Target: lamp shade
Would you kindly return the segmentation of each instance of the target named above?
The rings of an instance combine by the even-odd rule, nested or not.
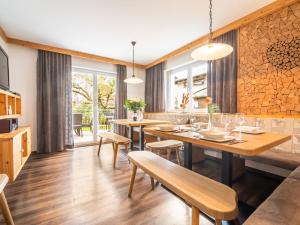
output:
[[[196,60],[204,60],[202,61],[216,60],[224,57],[227,56],[232,53],[233,49],[233,47],[227,44],[221,43],[208,43],[196,49],[192,52],[191,57]]]
[[[131,84],[136,84],[143,83],[143,80],[135,76],[132,76],[127,78],[123,81],[126,83]]]

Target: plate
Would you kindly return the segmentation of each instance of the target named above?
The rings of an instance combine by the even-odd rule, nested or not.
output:
[[[237,127],[234,131],[238,132],[241,131],[242,133],[251,134],[260,134],[265,133],[265,131],[261,129],[257,128],[256,130],[255,127],[244,126],[242,127]],[[250,129],[253,128],[253,130]]]
[[[229,136],[218,139],[205,137],[201,135],[198,137],[203,140],[211,141],[215,142],[222,143],[234,140],[236,137],[232,136]]]
[[[210,130],[206,129],[204,130],[198,131],[199,134],[204,137],[210,139],[223,139],[225,135],[225,132],[224,131],[216,130]]]

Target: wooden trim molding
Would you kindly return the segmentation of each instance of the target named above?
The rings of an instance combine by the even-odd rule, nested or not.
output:
[[[214,31],[213,34],[213,38],[214,38],[234,29],[237,29],[254,21],[268,15],[285,7],[293,4],[297,2],[300,2],[300,0],[278,0],[261,8],[225,26]],[[148,64],[146,65],[146,69],[167,60],[171,58],[184,53],[207,42],[209,37],[209,35],[207,34],[203,36],[177,49]]]
[[[5,32],[1,26],[0,27],[0,36],[6,43],[8,40],[8,38]]]
[[[100,62],[123,65],[131,67],[133,63],[125,61],[111,58],[83,52],[68,49],[56,47],[48,45],[32,42],[14,38],[8,37],[2,27],[0,25],[0,37],[6,42],[10,44],[14,44],[34,49],[38,49],[48,51],[79,57]],[[145,65],[140,64],[136,64],[135,63],[136,67],[144,69]]]
[[[62,48],[52,46],[23,40],[8,37],[7,42],[11,44],[14,44],[30,48],[37,49],[54,52],[78,57],[87,59],[106,63],[117,64],[128,66],[132,67],[132,63],[130,62],[125,61],[101,56],[88,53]],[[142,68],[145,68],[145,66],[140,64],[136,64],[135,63],[136,67]]]

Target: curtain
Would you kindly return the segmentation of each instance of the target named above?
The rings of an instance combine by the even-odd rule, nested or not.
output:
[[[165,110],[165,101],[164,96],[165,98],[164,87],[164,62],[159,64],[158,64],[146,70],[145,92],[145,105],[146,103],[145,110],[147,112],[164,112]]]
[[[238,34],[236,29],[234,30],[229,32],[214,39],[214,41],[224,43],[231,45],[234,49],[232,53],[228,56],[218,60],[210,61],[208,64],[208,69],[207,73],[208,77],[207,84],[208,92],[208,96],[212,97],[214,103],[218,104],[221,112],[226,113],[237,113],[237,51],[238,46],[237,39]]]
[[[72,123],[72,96],[71,67],[71,56],[46,51],[38,50],[37,69],[37,121],[38,143],[38,153],[48,153],[60,151],[73,146]]]
[[[125,101],[127,98],[127,85],[124,81],[127,77],[127,70],[126,66],[122,65],[117,65],[117,71],[116,88],[115,107],[115,113],[114,115],[115,119],[123,119],[127,118],[127,111],[125,107],[124,108]],[[114,127],[114,131],[119,134],[123,136],[126,136],[126,128],[125,126],[115,125]]]

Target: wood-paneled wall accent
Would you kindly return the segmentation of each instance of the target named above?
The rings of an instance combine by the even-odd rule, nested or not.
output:
[[[225,26],[214,31],[213,35],[213,39],[214,38],[234,29],[237,29],[254,21],[270,14],[279,10],[296,2],[299,2],[299,0],[278,0],[266,6],[259,9],[254,12],[243,17]],[[167,60],[171,58],[184,53],[208,41],[208,34],[207,34],[171,52],[147,65],[146,64],[146,68],[148,68]]]
[[[296,48],[299,50],[299,46],[295,47],[295,44],[288,44],[300,38],[300,1],[291,5],[240,28],[239,37],[239,63],[238,86],[238,111],[247,114],[262,115],[260,114],[279,115],[300,115],[300,80],[299,51],[292,49]],[[279,43],[281,49],[275,48],[276,56],[270,58],[270,48]]]

